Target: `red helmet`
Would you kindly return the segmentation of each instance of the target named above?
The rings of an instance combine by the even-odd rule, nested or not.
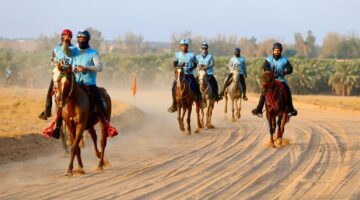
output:
[[[72,39],[72,34],[71,30],[67,29],[66,29],[62,31],[61,35],[67,35],[71,37]]]

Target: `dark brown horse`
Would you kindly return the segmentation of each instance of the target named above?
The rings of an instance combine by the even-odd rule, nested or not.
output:
[[[177,112],[178,116],[177,117],[179,125],[179,127],[181,131],[185,131],[184,122],[184,117],[187,111],[187,135],[191,135],[191,128],[190,121],[192,109],[193,102],[195,102],[196,106],[196,113],[197,127],[195,131],[195,133],[199,133],[200,132],[200,128],[202,127],[200,123],[200,113],[199,115],[200,110],[200,106],[198,102],[199,101],[195,101],[196,96],[191,87],[189,82],[185,77],[183,68],[179,68],[178,70],[177,68],[176,79],[176,92]]]
[[[286,104],[286,93],[282,85],[279,81],[275,80],[274,71],[265,71],[262,77],[262,88],[265,96],[265,100],[266,116],[269,124],[270,132],[270,144],[272,147],[276,147],[274,143],[273,135],[276,129],[276,125],[278,126],[277,137],[277,141],[278,145],[282,145],[282,138],[284,131],[285,124],[288,120],[288,110]]]
[[[98,114],[95,110],[94,104],[91,102],[87,92],[76,83],[75,76],[70,66],[64,71],[60,66],[59,68],[55,67],[53,71],[53,77],[54,85],[53,89],[55,101],[58,107],[62,110],[61,113],[63,119],[68,129],[73,142],[71,148],[71,157],[69,165],[65,175],[70,177],[73,173],[73,167],[74,157],[76,156],[78,161],[79,173],[84,173],[81,157],[81,151],[79,145],[80,141],[83,137],[84,130],[88,130],[94,143],[94,148],[95,154],[99,160],[98,166],[98,170],[102,170],[104,165],[104,154],[108,135],[105,129],[106,125],[100,122],[101,124],[101,153],[97,147],[97,136],[94,127],[99,121]],[[107,118],[110,119],[111,111],[111,100],[105,89],[99,88],[103,100],[106,106]]]

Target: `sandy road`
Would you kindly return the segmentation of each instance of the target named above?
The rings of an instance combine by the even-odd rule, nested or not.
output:
[[[286,127],[285,138],[291,141],[289,145],[275,149],[267,147],[269,136],[266,120],[250,115],[250,109],[256,104],[257,98],[251,98],[249,102],[243,103],[242,118],[236,123],[230,123],[230,114],[226,118],[222,112],[223,103],[217,104],[214,122],[216,129],[210,130],[202,129],[200,135],[184,136],[178,129],[175,114],[169,114],[165,111],[170,101],[170,95],[165,92],[143,92],[136,98],[136,105],[147,113],[147,120],[134,129],[127,131],[109,141],[107,151],[112,167],[99,173],[93,170],[97,162],[92,153],[92,144],[88,143],[87,147],[82,151],[86,174],[67,178],[62,175],[68,164],[68,157],[60,154],[29,161],[13,163],[1,166],[0,199],[160,199],[360,199],[360,125],[359,115],[320,110],[314,106],[304,105],[297,105],[300,115],[292,119]],[[126,94],[115,94],[116,97],[133,105],[133,99]],[[195,120],[193,118],[192,123],[194,131]]]

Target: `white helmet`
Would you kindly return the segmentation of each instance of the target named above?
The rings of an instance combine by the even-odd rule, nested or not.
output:
[[[180,45],[189,45],[189,41],[187,39],[183,39],[180,41]]]

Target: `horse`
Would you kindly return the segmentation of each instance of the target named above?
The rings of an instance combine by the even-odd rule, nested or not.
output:
[[[211,122],[212,113],[214,108],[215,100],[215,95],[210,84],[208,80],[207,74],[205,70],[200,70],[199,73],[199,80],[200,90],[202,94],[203,98],[203,99],[207,104],[206,118],[206,122],[205,126],[210,129],[216,128],[215,127]],[[203,127],[204,125],[204,109],[201,109],[201,123]]]
[[[105,164],[109,164],[107,160],[104,161],[105,149],[107,141],[107,136],[113,136],[106,133],[105,127],[109,124],[104,124],[98,119],[99,112],[94,112],[94,103],[90,99],[86,91],[77,84],[75,79],[75,75],[71,66],[64,69],[61,67],[55,67],[53,71],[53,83],[54,81],[53,91],[56,104],[60,110],[58,113],[57,120],[61,114],[65,123],[73,142],[71,146],[71,156],[67,171],[65,172],[65,176],[73,176],[73,165],[75,155],[78,161],[78,172],[81,174],[85,173],[83,169],[83,164],[81,158],[81,151],[79,145],[80,141],[83,137],[83,131],[87,129],[94,143],[94,151],[96,156],[99,160],[97,170],[102,171]],[[111,111],[111,99],[105,89],[99,88],[103,100],[106,108],[107,119],[110,119]],[[101,153],[98,149],[97,144],[97,136],[94,127],[99,121],[101,126]]]
[[[288,116],[288,109],[286,105],[286,93],[281,82],[275,79],[274,71],[265,71],[262,76],[262,89],[264,93],[265,97],[266,118],[267,118],[269,124],[270,140],[270,145],[275,148],[274,140],[273,135],[276,129],[276,124],[278,125],[277,140],[278,145],[282,145],[282,138],[284,131],[285,124],[289,120],[290,116]]]
[[[184,118],[187,111],[187,135],[191,135],[191,128],[190,121],[193,103],[195,102],[196,108],[197,127],[195,131],[195,133],[200,133],[200,129],[202,126],[200,122],[200,107],[199,102],[195,100],[196,96],[192,89],[191,88],[189,80],[187,80],[184,74],[184,69],[182,68],[177,68],[176,75],[176,91],[177,113],[177,118],[179,125],[179,127],[181,131],[185,131],[184,122]]]
[[[240,114],[241,109],[242,93],[243,90],[239,81],[240,76],[240,72],[238,71],[234,71],[233,73],[232,80],[231,84],[225,89],[224,94],[225,100],[225,104],[224,113],[227,113],[227,109],[228,95],[230,96],[232,104],[232,121],[235,122],[236,122],[235,113],[236,110],[236,117],[239,118],[241,117],[241,112]]]

